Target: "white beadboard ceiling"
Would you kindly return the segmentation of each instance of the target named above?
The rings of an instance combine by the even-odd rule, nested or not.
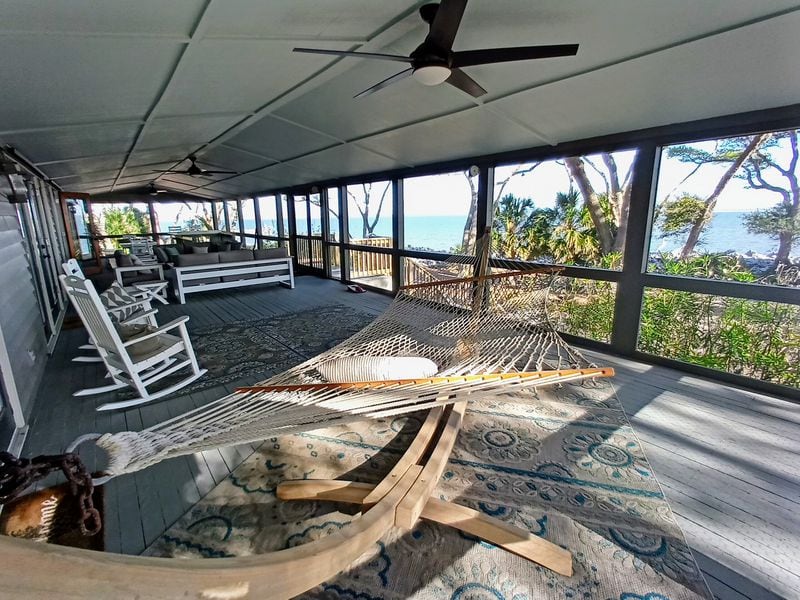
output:
[[[292,47],[302,46],[409,54],[428,32],[416,11],[425,2],[360,0],[69,0],[0,0],[0,144],[14,147],[66,190],[94,193],[131,192],[155,180],[159,187],[214,198],[226,198],[326,179],[547,144],[800,102],[800,35],[800,3],[796,0],[605,0],[470,0],[456,39],[454,50],[536,44],[580,43],[578,56],[464,69],[490,92],[478,101],[447,85],[427,89],[410,78],[361,100],[353,95],[403,68],[396,63],[292,53]],[[152,171],[187,167],[189,154],[196,154],[201,168],[241,171],[241,176],[191,177]]]

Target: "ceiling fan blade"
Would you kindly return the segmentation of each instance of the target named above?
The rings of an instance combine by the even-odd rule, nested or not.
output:
[[[320,54],[327,55],[353,57],[386,60],[401,62],[410,63],[411,59],[405,56],[366,52],[346,51],[308,48],[294,48],[293,51],[300,53]]]
[[[579,44],[564,44],[562,45],[549,45],[499,48],[454,52],[452,56],[452,67],[461,67],[495,63],[577,55]]]
[[[426,39],[425,44],[430,43],[441,49],[448,51],[452,48],[462,17],[466,7],[467,0],[442,0],[440,3]]]
[[[409,68],[387,78],[354,96],[354,98],[360,98],[371,94],[392,84],[408,77],[412,74],[414,68]]]
[[[479,97],[487,93],[487,91],[468,75],[459,69],[453,68],[449,77],[445,82],[469,94],[474,97]]]

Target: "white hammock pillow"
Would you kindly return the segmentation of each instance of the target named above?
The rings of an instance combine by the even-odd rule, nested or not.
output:
[[[367,356],[355,356],[332,359],[321,364],[316,368],[328,382],[351,382],[374,381],[431,377],[438,372],[438,366],[432,361],[423,357]]]

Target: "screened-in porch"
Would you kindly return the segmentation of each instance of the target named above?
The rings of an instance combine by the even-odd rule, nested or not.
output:
[[[604,3],[442,0],[440,4],[239,0],[37,3],[11,0],[0,11],[0,178],[0,439],[0,534],[0,596],[128,598],[565,598],[637,600],[756,600],[800,597],[800,470],[800,241],[800,90],[795,73],[800,7],[785,1],[627,2]]]

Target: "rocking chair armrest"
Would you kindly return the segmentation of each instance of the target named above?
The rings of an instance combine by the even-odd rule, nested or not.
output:
[[[139,321],[147,317],[153,316],[158,313],[158,309],[150,309],[144,311],[138,312],[133,314],[126,319],[120,321],[120,325],[127,325],[134,324]]]
[[[135,337],[123,343],[123,346],[127,347],[162,334],[177,327],[185,327],[185,323],[189,320],[189,316],[183,316],[169,322],[146,334]]]

